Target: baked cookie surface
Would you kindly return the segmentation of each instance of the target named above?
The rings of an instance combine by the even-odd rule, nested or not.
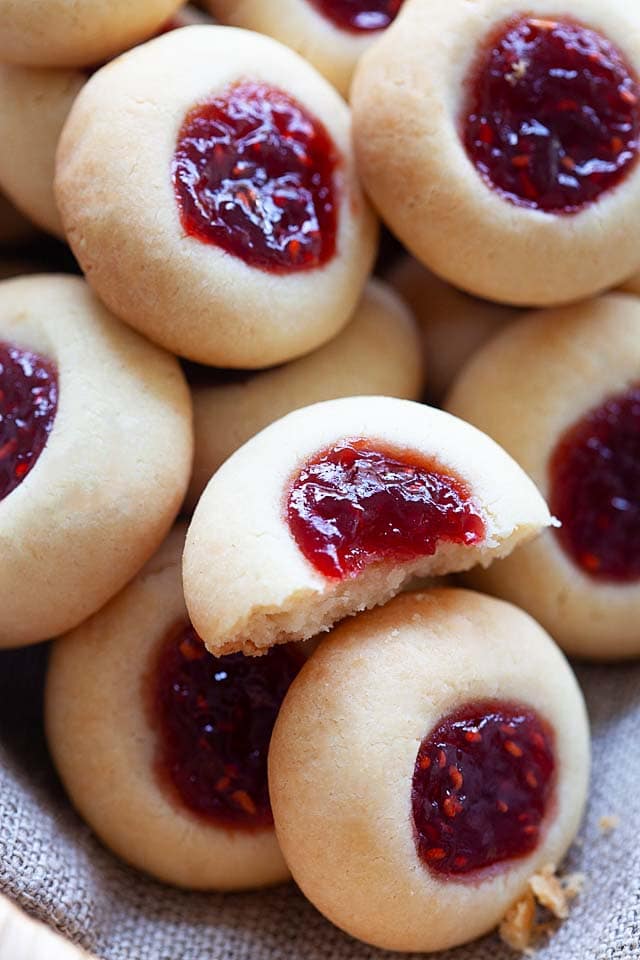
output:
[[[283,648],[282,658],[238,662],[238,657],[217,661],[207,654],[189,624],[181,589],[180,560],[185,531],[179,525],[136,578],[99,613],[53,645],[46,688],[46,722],[49,745],[59,773],[75,807],[107,846],[129,863],[166,882],[191,889],[227,890],[255,888],[286,881],[288,872],[275,838],[267,792],[266,749],[275,713],[287,683],[303,661]]]
[[[266,37],[229,27],[194,26],[162,36],[126,54],[91,78],[76,101],[60,141],[55,190],[67,237],[92,286],[117,315],[165,347],[198,362],[225,367],[258,368],[282,362],[319,347],[342,329],[358,302],[376,250],[376,223],[357,181],[352,151],[349,110],[332,87],[294,52]],[[99,156],[100,178],[94,176]]]
[[[440,402],[458,372],[475,351],[519,314],[517,310],[473,297],[441,280],[411,257],[406,257],[390,268],[386,275],[387,280],[412,308],[420,328],[425,366],[428,371],[427,394],[432,401]]]
[[[146,39],[163,26],[182,4],[183,0],[138,0],[133,4],[127,0],[55,0],[45,3],[34,0],[0,0],[0,61],[38,67],[75,67],[94,66]]]
[[[401,399],[360,396],[321,403],[293,412],[265,429],[233,454],[211,479],[193,515],[186,542],[183,569],[186,602],[195,628],[213,653],[261,653],[274,644],[315,636],[343,617],[389,599],[413,577],[436,576],[468,568],[506,554],[551,522],[546,506],[526,474],[491,439],[441,411]]]
[[[360,56],[393,20],[402,4],[402,0],[358,0],[345,3],[341,0],[281,0],[277,6],[256,0],[207,0],[207,7],[222,23],[254,30],[271,36],[295,50],[312,63],[338,90],[343,96],[347,97],[354,68]]]
[[[619,283],[637,267],[640,196],[640,13],[635,5],[618,0],[604,6],[596,0],[571,0],[559,9],[553,0],[541,0],[527,13],[513,0],[482,0],[476,3],[452,4],[445,0],[420,0],[405,6],[394,23],[359,62],[351,94],[358,165],[369,195],[391,229],[419,260],[444,279],[481,297],[521,306],[550,306],[593,295]]]
[[[452,947],[489,932],[527,888],[528,878],[547,863],[558,863],[576,834],[585,802],[589,765],[589,731],[583,699],[574,675],[552,639],[526,614],[503,602],[464,590],[440,589],[402,596],[340,625],[309,660],[289,690],[274,730],[269,757],[270,788],[278,838],[297,884],[321,912],[351,935],[385,949],[426,952]]]
[[[640,300],[626,294],[611,294],[596,300],[556,310],[536,312],[515,322],[484,347],[462,371],[447,400],[447,408],[486,431],[509,451],[532,478],[562,525],[486,572],[471,574],[471,582],[528,610],[570,654],[600,659],[639,655],[640,647],[635,623],[640,610],[640,587],[636,545],[640,509],[637,465],[640,461],[640,421],[637,394],[640,377]]]
[[[388,286],[377,280],[369,280],[354,315],[342,333],[314,353],[272,370],[230,382],[212,383],[195,381],[193,388],[195,447],[194,467],[187,500],[188,507],[193,508],[213,473],[236,449],[270,423],[297,408],[342,396],[372,394],[418,399],[422,391],[424,380],[418,332],[414,319],[403,302]]]
[[[141,568],[166,534],[180,506],[188,480],[192,453],[191,405],[187,386],[177,361],[115,320],[78,277],[48,275],[16,278],[0,283],[0,342],[3,355],[0,479],[0,646],[17,646],[44,640],[73,627],[105,603]]]

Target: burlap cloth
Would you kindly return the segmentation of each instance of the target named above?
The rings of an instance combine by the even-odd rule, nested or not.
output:
[[[154,883],[121,864],[96,841],[68,804],[49,762],[42,733],[40,702],[45,649],[0,653],[0,890],[28,911],[56,927],[68,937],[105,960],[382,960],[388,955],[351,940],[330,925],[289,885],[259,895],[191,895]],[[539,960],[614,960],[640,957],[640,666],[578,667],[589,708],[594,734],[591,802],[581,834],[566,867],[586,873],[587,885],[567,920],[538,952]],[[478,943],[439,955],[442,960],[511,960],[515,956],[493,936]],[[619,827],[609,835],[602,834],[598,819],[614,814],[620,817]]]

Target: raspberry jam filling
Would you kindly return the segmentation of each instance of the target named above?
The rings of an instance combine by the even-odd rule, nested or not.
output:
[[[384,29],[395,19],[404,0],[310,0],[311,4],[340,29],[356,33],[376,31]]]
[[[268,791],[267,756],[272,730],[282,701],[303,660],[297,650],[282,646],[273,647],[265,656],[252,658],[237,654],[216,658],[209,653],[192,627],[182,623],[168,634],[151,677],[150,720],[158,736],[157,770],[162,780],[191,812],[220,826],[247,829],[268,827],[273,823]]]
[[[528,707],[494,701],[484,701],[470,704],[444,718],[423,740],[418,751],[412,782],[412,805],[416,845],[420,859],[430,870],[449,877],[466,875],[530,853],[535,849],[552,795],[555,776],[555,759],[551,729]]]
[[[563,525],[554,532],[566,552],[585,573],[596,579],[625,582],[637,580],[640,576],[640,385],[636,384],[625,392],[608,398],[602,405],[590,411],[567,431],[556,446],[550,462],[550,509]]]
[[[463,139],[468,155],[486,182],[512,203],[553,214],[573,214],[621,182],[637,162],[640,136],[640,89],[636,75],[619,50],[604,36],[568,18],[540,19],[522,15],[501,26],[489,40],[470,76],[468,99],[463,115]]]
[[[24,479],[36,463],[46,444],[56,416],[58,397],[57,371],[53,363],[36,354],[5,343],[0,343],[0,500],[10,494]]]
[[[183,229],[192,238],[218,246],[253,267],[278,274],[314,269],[327,263],[336,252],[337,194],[335,175],[338,159],[336,148],[323,124],[285,92],[263,84],[247,81],[228,88],[224,93],[194,108],[186,117],[179,135],[173,162],[173,181]]]
[[[343,441],[307,463],[295,478],[290,491],[287,510],[290,529],[300,550],[319,572],[327,577],[342,579],[354,575],[375,561],[406,561],[434,554],[440,542],[471,545],[481,542],[485,533],[484,523],[463,483],[457,478],[445,473],[436,465],[419,456],[371,447],[369,440],[356,439]]]

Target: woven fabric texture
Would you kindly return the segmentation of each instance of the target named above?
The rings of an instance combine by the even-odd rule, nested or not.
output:
[[[384,960],[393,956],[354,941],[327,923],[291,884],[262,894],[224,895],[186,894],[153,882],[121,864],[99,844],[71,808],[48,760],[41,723],[41,694],[46,648],[0,653],[0,891],[103,960]],[[586,885],[570,916],[535,954],[541,960],[629,960],[640,955],[640,666],[579,667],[578,672],[586,696],[592,724],[594,757],[590,806],[578,841],[572,850],[565,867],[586,873]],[[514,954],[493,936],[482,941],[438,955],[439,960],[513,960]],[[600,817],[615,814],[621,819],[617,829],[605,836],[599,826]]]

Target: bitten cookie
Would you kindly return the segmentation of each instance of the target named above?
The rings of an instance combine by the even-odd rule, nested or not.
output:
[[[283,882],[289,875],[275,837],[267,786],[267,752],[273,724],[285,692],[305,659],[299,649],[280,648],[262,660],[234,656],[216,660],[207,652],[188,621],[182,594],[180,565],[185,529],[178,526],[134,581],[96,615],[53,645],[46,687],[46,725],[49,744],[57,769],[75,807],[106,845],[126,861],[164,881],[191,889],[239,890]]]
[[[614,293],[597,300],[556,310],[534,313],[506,328],[478,353],[460,375],[447,402],[448,409],[475,424],[504,446],[531,476],[562,525],[488,570],[472,574],[472,583],[518,604],[538,619],[570,654],[599,659],[639,655],[640,575],[640,299]]]
[[[449,948],[483,935],[497,925],[512,903],[526,892],[529,878],[548,863],[558,864],[577,832],[586,799],[590,745],[585,704],[573,673],[551,638],[526,614],[507,604],[469,591],[442,589],[420,594],[407,594],[339,626],[306,664],[287,694],[274,730],[269,758],[269,780],[277,834],[294,879],[316,907],[346,932],[376,946],[394,950],[426,952]]]
[[[185,0],[136,0],[135,4],[127,0],[47,0],[46,4],[39,0],[0,0],[0,61],[38,67],[74,67],[93,66],[108,59],[153,35],[182,4]]]
[[[53,188],[56,150],[61,132],[74,100],[90,75],[90,71],[77,68],[35,68],[0,62],[0,186],[35,224],[48,232],[63,237],[64,233],[55,201]],[[170,22],[163,25],[163,32],[201,21],[205,16],[190,7],[177,12]]]
[[[470,296],[441,280],[414,259],[407,256],[388,271],[386,278],[411,307],[418,322],[423,346],[425,367],[428,371],[427,394],[433,401],[440,402],[458,372],[473,353],[497,332],[518,315],[519,311]]]
[[[326,0],[279,0],[278,4],[266,3],[262,0],[206,0],[207,8],[223,23],[254,30],[271,36],[297,51],[309,61],[346,97],[355,65],[362,54],[381,34],[395,18],[404,0]]]
[[[50,275],[17,278],[0,283],[0,648],[38,642],[76,626],[113,596],[142,566],[164,538],[180,506],[188,482],[192,453],[191,407],[187,386],[177,361],[112,318],[80,278]]]
[[[195,26],[166,35],[133,50],[93,76],[77,98],[61,138],[56,173],[56,196],[69,242],[95,291],[118,316],[167,348],[198,362],[226,367],[262,368],[302,355],[329,340],[346,324],[358,301],[373,260],[377,239],[376,225],[356,179],[348,108],[330,85],[311,66],[287,48],[264,36],[227,27]]]
[[[405,400],[375,397],[360,397],[324,402],[293,412],[265,429],[233,454],[211,479],[196,508],[187,536],[183,569],[186,602],[194,626],[213,654],[241,651],[258,655],[274,644],[313,637],[347,615],[387,601],[414,577],[436,576],[465,569],[507,554],[551,521],[545,504],[526,474],[487,436],[441,411]]]
[[[452,3],[448,0],[417,0],[406,5],[380,40],[363,55],[356,71],[351,96],[359,170],[369,195],[392,230],[420,261],[445,279],[481,297],[516,305],[545,306],[578,300],[621,283],[637,267],[640,244],[640,6],[627,0],[567,0],[558,8],[557,0],[536,0],[525,12],[517,0],[478,0],[472,3]]]
[[[377,280],[370,280],[353,317],[342,333],[314,353],[283,366],[248,378],[226,381],[223,372],[221,382],[195,382],[193,389],[195,447],[194,468],[187,498],[188,507],[193,508],[212,475],[233,452],[265,426],[295,409],[320,401],[345,396],[371,394],[418,399],[423,390],[424,380],[419,337],[415,321],[403,302],[389,287]]]

